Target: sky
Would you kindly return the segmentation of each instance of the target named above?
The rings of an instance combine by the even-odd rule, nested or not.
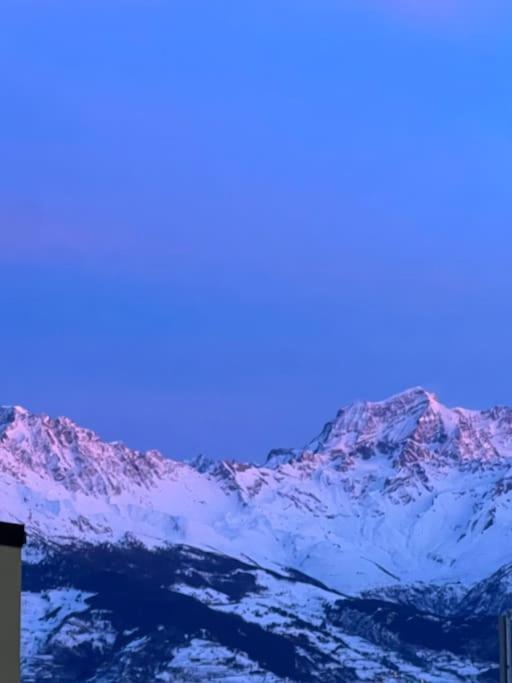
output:
[[[495,0],[217,0],[3,0],[0,30],[1,105],[0,110],[0,353],[2,361],[0,404],[21,404],[34,411],[69,416],[107,439],[120,439],[135,448],[157,448],[175,459],[198,455],[261,461],[271,447],[302,446],[345,404],[357,399],[379,400],[411,386],[424,385],[447,404],[480,407],[512,403],[512,258],[512,20],[512,4]]]

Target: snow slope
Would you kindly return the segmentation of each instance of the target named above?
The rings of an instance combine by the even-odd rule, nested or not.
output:
[[[264,465],[199,458],[190,463],[170,460],[155,451],[140,453],[120,443],[108,443],[68,419],[34,414],[20,407],[0,407],[0,518],[26,523],[30,542],[25,551],[23,669],[24,681],[81,681],[89,683],[208,680],[270,682],[428,681],[433,683],[497,681],[496,614],[512,605],[512,470],[512,409],[499,407],[484,412],[447,408],[423,388],[415,388],[381,402],[359,402],[342,409],[305,448],[272,450]]]
[[[0,409],[0,496],[3,518],[26,523],[32,541],[48,539],[61,544],[77,539],[100,543],[135,538],[152,548],[170,542],[212,549],[241,558],[248,557],[265,566],[291,566],[353,595],[365,590],[422,582],[475,584],[511,562],[512,409],[498,408],[483,412],[445,408],[433,395],[418,387],[379,403],[359,402],[342,409],[304,449],[272,451],[264,466],[229,462],[178,462],[167,459],[155,451],[140,454],[119,443],[104,443],[98,436],[67,419],[36,415],[18,407]]]

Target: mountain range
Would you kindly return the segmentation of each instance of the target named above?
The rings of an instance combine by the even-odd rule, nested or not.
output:
[[[24,557],[23,680],[92,682],[203,681],[249,682],[316,681],[339,683],[354,681],[498,681],[496,615],[512,606],[512,408],[498,407],[483,411],[446,407],[423,388],[414,388],[380,402],[356,402],[340,410],[305,447],[272,450],[263,465],[199,458],[189,462],[171,460],[155,451],[137,452],[118,442],[109,443],[68,419],[34,414],[20,407],[0,407],[0,512],[3,520],[26,523],[29,540]]]

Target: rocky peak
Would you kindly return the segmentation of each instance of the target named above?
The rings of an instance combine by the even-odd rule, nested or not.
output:
[[[270,450],[265,461],[265,466],[274,468],[284,464],[289,463],[299,458],[302,452],[300,449],[284,448],[278,448]]]
[[[35,414],[18,407],[2,407],[0,411],[0,468],[26,483],[37,478],[44,480],[52,479],[71,491],[93,494],[106,495],[119,493],[125,488],[147,486],[167,469],[169,463],[157,452],[143,453],[129,449],[121,443],[106,443],[92,430],[81,428],[68,418],[62,417],[53,418],[44,414]]]
[[[191,460],[189,462],[190,467],[194,469],[198,472],[202,474],[212,472],[218,467],[219,461],[200,453]]]
[[[339,410],[334,420],[326,424],[319,436],[308,445],[307,449],[315,452],[344,451],[354,451],[360,447],[384,449],[388,451],[411,436],[420,423],[439,419],[442,408],[434,395],[419,387],[407,391],[380,402],[359,401]]]
[[[12,428],[16,423],[24,420],[29,414],[27,410],[20,406],[0,406],[0,436],[7,430]]]
[[[368,460],[380,455],[386,457],[396,472],[412,468],[416,472],[425,465],[454,466],[460,467],[475,466],[487,467],[498,460],[512,457],[512,409],[499,407],[480,412],[458,408],[452,409],[441,404],[435,395],[418,386],[381,401],[358,401],[339,410],[334,419],[326,424],[320,434],[302,450],[278,449],[270,452],[266,465],[275,468],[284,464],[301,463],[307,458],[309,467],[323,467],[327,458],[338,466],[342,458],[344,469],[351,469],[361,460]],[[311,455],[319,456],[311,463]]]

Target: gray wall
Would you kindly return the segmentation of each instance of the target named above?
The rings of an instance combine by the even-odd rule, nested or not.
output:
[[[20,609],[21,587],[21,549],[12,547],[0,546],[0,675],[2,683],[19,683],[20,677],[19,667],[20,655]]]

